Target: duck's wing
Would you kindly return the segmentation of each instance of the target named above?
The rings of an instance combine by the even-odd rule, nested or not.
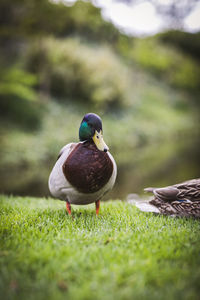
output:
[[[179,190],[178,198],[180,199],[187,200],[194,202],[195,201],[200,201],[200,177],[199,179],[195,179],[183,182],[184,183],[177,184],[173,186]]]
[[[162,188],[146,188],[145,191],[147,192],[151,192],[154,194],[155,198],[161,201],[165,202],[182,201],[186,201],[186,202],[190,201],[194,202],[195,201],[200,201],[200,179],[194,179],[192,180],[186,181],[182,183]]]
[[[61,199],[66,199],[66,193],[63,192],[63,190],[69,190],[71,187],[70,183],[67,181],[64,175],[63,170],[62,168],[65,161],[69,155],[77,145],[76,143],[72,143],[65,145],[61,150],[58,157],[56,162],[50,174],[48,182],[49,189],[51,194],[55,197]]]
[[[165,202],[169,202],[179,200],[178,198],[179,192],[178,188],[177,188],[173,186],[168,186],[170,187],[160,188],[146,188],[145,191],[148,192],[152,192],[156,198],[160,200]]]
[[[149,201],[145,204],[141,202],[137,202],[136,205],[140,210],[146,211],[150,211],[166,215],[180,216],[200,218],[200,179],[194,179],[178,184],[162,188],[146,188],[145,191],[154,193],[154,198]]]
[[[74,149],[77,144],[78,143],[72,143],[65,145],[60,151],[58,155],[57,160],[61,157],[64,152],[67,152],[68,154],[69,155],[73,149]]]

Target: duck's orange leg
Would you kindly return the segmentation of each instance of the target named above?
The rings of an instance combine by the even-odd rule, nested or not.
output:
[[[99,200],[95,202],[96,208],[96,215],[100,214],[99,213],[100,204],[100,200]]]
[[[71,215],[71,205],[67,199],[66,201],[66,209],[69,215]]]

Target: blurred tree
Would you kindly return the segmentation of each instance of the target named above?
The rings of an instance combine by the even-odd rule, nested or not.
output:
[[[166,43],[174,46],[196,58],[199,60],[200,60],[200,32],[198,33],[190,33],[176,30],[172,30],[160,34],[158,35],[161,41],[166,42]]]
[[[38,111],[38,104],[29,101],[40,97],[38,91],[48,94],[50,89],[51,95],[61,96],[71,95],[72,85],[70,83],[69,76],[63,79],[65,72],[60,74],[59,66],[48,60],[42,43],[43,37],[52,36],[61,38],[73,35],[79,35],[83,39],[94,41],[114,42],[118,40],[120,33],[111,23],[107,22],[102,19],[100,9],[95,7],[89,2],[77,1],[75,5],[70,8],[62,3],[57,3],[47,0],[0,0],[0,64],[1,68],[0,77],[1,81],[0,90],[0,105],[2,117],[6,118],[15,122],[23,124],[27,127],[36,127],[39,123],[39,119],[41,115]],[[81,93],[80,97],[90,98],[87,94],[91,92],[86,83],[84,86],[84,76],[75,78],[81,72],[77,72],[76,74],[70,77],[73,83],[82,84],[79,90],[76,85],[76,93],[71,96],[77,96],[77,91]],[[34,65],[31,70],[27,70],[27,61],[25,61],[26,54],[29,49],[32,49]],[[79,65],[78,58],[80,54],[79,52],[73,67]],[[63,89],[60,89],[61,85],[58,80],[61,79]],[[39,45],[37,49],[33,48],[35,44]],[[52,74],[52,81],[50,82],[50,74]],[[68,66],[64,65],[66,71]],[[47,71],[53,68],[52,72]],[[40,55],[37,55],[39,50]],[[66,81],[68,85],[65,85]]]
[[[94,6],[89,2],[77,1],[74,6],[69,7],[60,2],[59,3],[55,3],[48,0],[1,0],[0,5],[0,39],[5,42],[12,39],[29,38],[33,36],[52,34],[58,36],[65,36],[73,34],[82,34],[91,39],[114,41],[119,37],[119,31],[110,23],[102,20],[100,9]]]
[[[94,107],[100,107],[105,109],[113,107],[125,106],[128,102],[127,92],[130,88],[131,84],[129,79],[131,76],[130,70],[125,66],[118,56],[114,54],[110,48],[102,45],[99,50],[95,45],[88,45],[88,43],[84,43],[77,38],[57,39],[53,38],[42,38],[40,42],[32,43],[27,52],[25,58],[28,70],[36,75],[39,81],[39,90],[48,96],[52,96],[57,100],[67,103],[70,101],[83,101],[86,103],[92,103]]]
[[[39,127],[42,110],[41,104],[37,100],[37,95],[33,88],[36,83],[36,76],[25,71],[21,69],[17,66],[12,66],[11,68],[1,69],[0,72],[0,103],[1,119],[6,120],[13,123],[28,129],[35,129]]]

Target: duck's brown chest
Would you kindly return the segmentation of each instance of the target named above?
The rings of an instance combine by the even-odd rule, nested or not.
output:
[[[96,192],[102,188],[109,180],[112,175],[113,171],[113,164],[108,154],[102,151],[99,151],[94,144],[95,143],[86,142],[84,143],[79,143],[75,148],[70,154],[66,160],[63,165],[63,172],[65,176],[69,183],[79,191],[83,193],[92,193]]]

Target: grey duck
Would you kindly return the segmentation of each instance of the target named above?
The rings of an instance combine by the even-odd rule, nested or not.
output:
[[[166,215],[188,217],[200,218],[200,178],[194,179],[186,181],[185,182],[161,188],[146,188],[145,191],[148,192],[153,192],[154,198],[147,202],[138,201],[134,204],[141,210],[144,211],[153,212]]]

